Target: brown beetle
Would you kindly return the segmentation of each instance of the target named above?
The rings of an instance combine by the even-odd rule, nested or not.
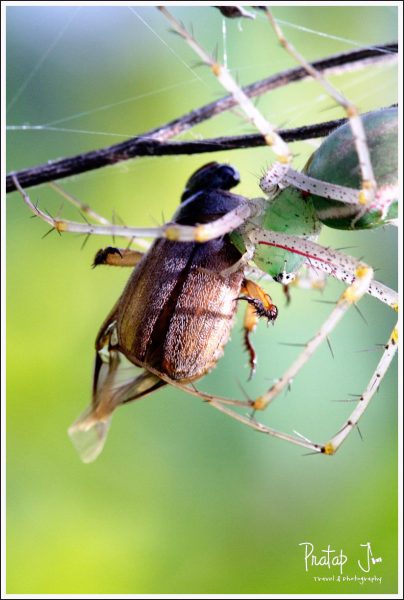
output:
[[[84,462],[93,461],[102,450],[112,413],[117,406],[141,398],[171,381],[185,384],[199,379],[213,368],[222,354],[229,337],[237,307],[237,300],[243,299],[248,302],[245,323],[245,343],[249,352],[251,371],[255,369],[255,354],[248,335],[255,327],[259,315],[273,321],[278,313],[270,298],[256,283],[244,278],[244,264],[240,253],[226,236],[202,243],[170,241],[166,239],[157,239],[145,254],[136,251],[107,248],[98,252],[93,265],[106,264],[124,266],[136,266],[121,296],[103,324],[97,337],[92,403],[89,409],[69,428],[69,433]],[[173,218],[173,224],[194,225],[214,221],[246,202],[245,198],[229,192],[239,181],[239,176],[233,166],[209,163],[194,173],[189,180],[181,199],[181,204]],[[123,357],[144,370],[141,374],[125,382],[120,381],[119,369]]]

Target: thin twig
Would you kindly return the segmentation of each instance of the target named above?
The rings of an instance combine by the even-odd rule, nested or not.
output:
[[[265,145],[262,136],[253,135],[230,138],[216,138],[212,140],[163,143],[167,140],[210,118],[234,107],[235,101],[230,95],[190,112],[162,126],[118,144],[41,165],[7,175],[6,189],[8,193],[15,190],[13,175],[17,177],[18,181],[26,188],[85,172],[141,156],[189,154]],[[393,54],[398,51],[395,43],[341,53],[312,63],[317,70],[329,74],[335,74],[347,69],[361,68],[392,57],[389,53]],[[308,77],[304,68],[298,67],[280,73],[247,86],[243,90],[250,97],[255,97],[272,90]],[[326,135],[327,131],[314,135],[309,126],[289,131],[301,137],[287,138],[288,132],[279,132],[286,141],[302,140]],[[324,127],[323,123],[313,127]]]

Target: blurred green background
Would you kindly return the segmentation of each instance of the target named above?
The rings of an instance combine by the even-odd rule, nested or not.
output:
[[[116,412],[104,452],[93,465],[81,465],[66,434],[67,427],[90,402],[94,336],[127,280],[128,270],[90,269],[95,250],[112,242],[92,236],[83,250],[81,237],[53,234],[41,240],[48,226],[33,219],[17,193],[7,197],[8,400],[7,405],[7,593],[394,593],[397,588],[397,372],[394,364],[360,425],[363,441],[355,431],[335,457],[306,456],[303,449],[258,434],[216,412],[198,399],[168,388]],[[160,125],[224,94],[217,84],[154,8],[102,7],[7,7],[8,125],[28,128],[8,131],[8,172],[110,144]],[[391,310],[369,297],[359,303],[367,325],[353,309],[331,337],[335,358],[323,347],[296,379],[291,392],[278,398],[261,420],[288,433],[294,429],[322,443],[343,424],[354,404],[337,402],[363,390],[379,358],[380,350],[364,352],[386,341],[396,318]],[[130,225],[151,225],[171,217],[189,173],[209,160],[229,161],[239,169],[243,180],[237,191],[250,197],[259,196],[258,176],[273,157],[266,148],[203,156],[140,159],[62,181],[64,188],[110,219],[113,212]],[[240,382],[251,397],[260,393],[286,368],[298,351],[282,342],[304,342],[312,336],[331,309],[319,299],[336,300],[343,286],[331,280],[324,293],[294,290],[291,305],[287,309],[279,286],[269,286],[281,314],[273,328],[261,323],[254,339],[259,355],[259,372],[250,384],[241,339],[241,314],[223,358],[214,371],[199,384],[202,389],[241,398]],[[274,9],[288,36],[309,60],[354,47],[396,40],[397,10],[393,7],[288,7]],[[243,85],[295,65],[275,41],[262,14],[255,21],[227,22],[227,63]],[[259,100],[258,105],[277,126],[297,126],[343,115],[312,81],[283,88]],[[386,228],[362,234],[324,230],[321,242],[344,248],[376,267],[378,280],[396,287],[396,231]],[[374,555],[383,559],[369,573],[382,578],[381,583],[314,582],[313,576],[338,575],[338,570],[317,567],[305,572],[301,542],[313,542],[317,553],[328,546],[349,556],[344,575],[364,575],[356,565],[364,543],[371,542]],[[332,78],[364,111],[396,101],[395,65],[372,68]],[[206,48],[223,57],[222,17],[214,8],[173,9]],[[181,136],[181,140],[253,131],[237,111],[217,118]],[[56,214],[62,199],[46,186],[30,190],[31,199]],[[300,169],[313,148],[304,143],[292,146]],[[62,214],[73,219],[81,218],[75,209],[64,204]],[[322,37],[308,30],[328,33]]]

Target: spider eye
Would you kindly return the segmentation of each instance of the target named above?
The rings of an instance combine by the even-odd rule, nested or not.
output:
[[[296,275],[293,273],[291,273],[282,272],[277,275],[274,278],[275,281],[281,284],[287,284],[294,280]]]

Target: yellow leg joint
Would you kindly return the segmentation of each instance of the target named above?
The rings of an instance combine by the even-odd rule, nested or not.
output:
[[[55,221],[54,224],[55,229],[59,232],[62,232],[67,230],[67,224],[62,221]]]
[[[221,73],[221,65],[217,63],[213,63],[211,66],[211,69],[213,73],[216,77],[219,77]]]
[[[336,450],[332,443],[330,442],[329,442],[323,446],[322,451],[323,453],[327,455],[331,455],[335,454]]]
[[[348,117],[350,118],[358,116],[358,111],[356,107],[357,106],[351,105],[347,108],[347,110],[346,112]]]
[[[254,401],[253,405],[253,409],[256,410],[264,410],[267,404],[265,397],[261,396]]]
[[[361,278],[365,277],[369,272],[369,267],[365,265],[360,265],[356,268],[355,273],[356,277]]]
[[[358,294],[356,290],[352,289],[352,287],[348,287],[345,291],[341,296],[339,302],[343,302],[345,301],[351,304],[353,304],[357,302],[358,298]]]
[[[202,243],[207,241],[211,238],[210,237],[206,229],[202,224],[201,226],[197,226],[195,229],[195,234],[194,238],[196,242]]]
[[[362,185],[363,189],[368,190],[372,190],[375,186],[375,182],[372,180],[363,180]]]
[[[366,191],[362,189],[359,193],[358,200],[360,205],[364,206],[365,205],[368,203],[368,197]]]
[[[165,238],[171,241],[178,241],[180,238],[180,234],[177,227],[173,226],[171,227],[167,227],[167,228],[164,233]]]

